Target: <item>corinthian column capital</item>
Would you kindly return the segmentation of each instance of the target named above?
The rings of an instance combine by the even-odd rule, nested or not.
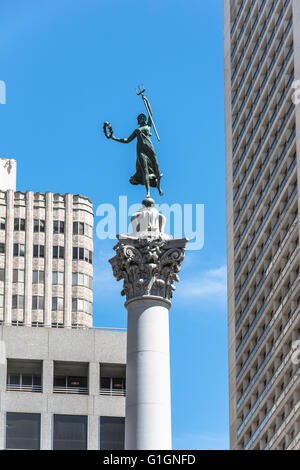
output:
[[[145,223],[140,232],[136,231],[131,234],[117,236],[119,240],[114,248],[116,255],[110,261],[114,275],[118,281],[123,279],[124,283],[123,289],[121,295],[126,295],[127,301],[136,298],[144,296],[158,296],[168,300],[172,298],[175,289],[174,282],[179,280],[178,272],[180,271],[181,263],[184,259],[185,247],[188,239],[172,239],[161,231],[157,230],[156,224],[151,231],[151,224],[146,225],[148,228],[148,232],[144,231]],[[156,209],[153,208],[149,209],[141,209],[140,214],[141,220],[150,222],[158,218],[154,217]],[[138,214],[134,214],[133,219],[136,221]]]

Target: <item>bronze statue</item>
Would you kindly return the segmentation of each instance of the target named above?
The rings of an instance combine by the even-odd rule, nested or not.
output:
[[[149,101],[144,94],[145,90],[140,88],[137,94],[141,96],[148,112],[148,122],[147,117],[144,113],[138,115],[137,119],[139,126],[128,138],[116,138],[113,134],[112,126],[107,122],[104,123],[103,129],[106,137],[121,143],[128,143],[137,138],[137,149],[136,172],[129,180],[132,185],[145,185],[146,189],[146,198],[150,199],[150,187],[157,187],[159,193],[162,197],[163,193],[160,187],[160,180],[162,176],[159,170],[157,159],[151,139],[151,127],[152,125],[159,141],[159,138],[152,117],[153,116]]]

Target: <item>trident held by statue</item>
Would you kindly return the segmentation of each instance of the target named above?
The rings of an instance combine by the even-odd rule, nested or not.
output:
[[[139,85],[138,88],[136,90],[137,95],[142,97],[144,103],[150,119],[158,141],[160,141],[160,139],[158,135],[157,130],[152,117],[152,113],[149,108],[148,103],[145,99],[144,94],[146,90],[145,89],[143,85],[143,83],[140,87]]]
[[[163,192],[160,186],[160,182],[163,175],[160,172],[156,155],[151,139],[151,126],[153,126],[158,140],[160,140],[154,124],[152,110],[149,102],[146,96],[144,95],[145,91],[143,86],[136,90],[137,94],[141,95],[147,111],[148,113],[148,120],[146,115],[142,113],[137,116],[138,127],[126,138],[118,138],[114,136],[112,125],[107,121],[103,123],[103,129],[104,133],[107,138],[117,142],[127,144],[137,138],[136,169],[136,173],[128,179],[132,185],[144,185],[146,189],[146,198],[143,202],[143,205],[151,207],[155,204],[150,195],[150,187],[156,187],[161,197]]]

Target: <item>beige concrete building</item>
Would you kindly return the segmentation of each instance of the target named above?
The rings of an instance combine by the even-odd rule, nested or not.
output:
[[[124,449],[126,357],[126,330],[93,328],[93,208],[88,198],[81,195],[25,192],[16,191],[16,161],[0,158],[0,449]]]
[[[0,449],[71,450],[124,449],[125,410],[126,332],[121,330],[98,329],[88,328],[82,329],[60,328],[36,328],[21,326],[2,326],[0,328]]]
[[[92,326],[93,278],[93,211],[92,204],[88,198],[79,195],[63,194],[24,192],[16,191],[14,187],[0,191],[0,320],[7,326],[13,323],[29,326]],[[1,166],[2,175],[9,168]],[[0,163],[5,162],[11,162],[3,159]]]
[[[224,39],[225,85],[227,217],[229,364],[230,409],[230,437],[232,449],[300,449],[300,377],[293,359],[293,348],[300,336],[300,284],[299,219],[298,208],[300,200],[300,106],[293,103],[294,81],[300,79],[300,0],[224,0]]]

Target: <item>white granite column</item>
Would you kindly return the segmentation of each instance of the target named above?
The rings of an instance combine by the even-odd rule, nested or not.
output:
[[[44,283],[45,281],[44,290],[44,325],[47,327],[51,327],[52,323],[52,275],[53,253],[53,193],[47,191],[46,196],[45,225],[45,276]]]
[[[121,294],[126,296],[127,300],[125,304],[128,312],[127,337],[126,395],[125,450],[166,450],[171,449],[171,414],[170,379],[169,338],[169,309],[171,305],[170,299],[175,288],[173,282],[179,280],[177,274],[180,269],[180,264],[184,258],[186,239],[174,240],[168,235],[164,234],[165,218],[152,206],[143,208],[132,217],[133,233],[125,235],[118,235],[119,241],[115,248],[116,256],[110,260],[116,280],[124,279],[124,288]]]
[[[14,191],[10,188],[6,193],[7,202],[6,213],[6,222],[5,245],[5,281],[4,292],[5,296],[4,301],[4,324],[11,325],[12,321],[12,286],[13,264],[14,221]]]
[[[25,274],[24,297],[24,324],[31,327],[32,323],[32,273],[33,251],[33,203],[34,193],[31,191],[26,191],[26,216],[25,249]]]
[[[127,371],[126,380],[127,381],[125,449],[171,449],[172,445],[171,438],[171,406],[170,383],[169,334],[169,309],[171,304],[168,300],[151,296],[129,300],[126,304],[128,315]]]
[[[65,254],[64,267],[64,326],[70,328],[72,325],[72,247],[73,225],[73,194],[65,194],[65,243],[64,250]]]

